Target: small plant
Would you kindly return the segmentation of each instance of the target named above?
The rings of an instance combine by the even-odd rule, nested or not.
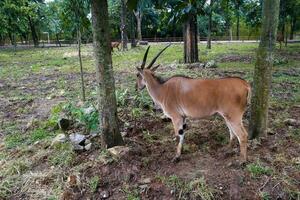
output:
[[[194,198],[196,199],[200,197],[201,199],[210,200],[214,199],[213,191],[206,183],[203,177],[202,177],[194,180],[189,183],[189,187],[190,187],[192,191],[191,194],[192,198]]]
[[[98,109],[95,109],[93,105],[89,105],[88,103],[83,107],[78,107],[70,103],[67,103],[63,108],[66,113],[72,118],[84,124],[85,124],[87,131],[96,130],[98,129],[99,121],[99,114],[97,110]]]
[[[247,165],[247,169],[250,173],[253,178],[257,178],[262,175],[271,175],[273,171],[271,168],[263,166],[261,163],[257,162],[258,163],[252,163]]]
[[[126,199],[129,200],[140,200],[138,191],[137,189],[131,190],[130,189],[127,185],[122,189],[122,193],[123,191],[126,195]]]
[[[266,192],[260,192],[259,195],[260,196],[262,200],[270,200],[271,198],[270,194]]]
[[[5,137],[4,141],[6,148],[10,149],[13,148],[17,147],[23,144],[23,143],[25,139],[24,135],[23,135],[19,133],[14,133],[10,134]]]
[[[71,144],[67,143],[59,143],[52,146],[54,147],[54,151],[49,159],[49,160],[52,165],[59,166],[71,166],[69,165],[73,162],[75,155],[74,151],[73,153],[73,148]]]
[[[35,143],[34,142],[42,140],[52,135],[48,133],[43,129],[36,129],[32,131],[29,136],[29,141],[27,142],[31,143]]]
[[[125,106],[125,105],[128,101],[128,94],[129,96],[128,91],[128,89],[124,89],[126,90],[116,90],[116,97],[118,106]]]
[[[100,179],[98,176],[94,176],[90,179],[89,184],[90,189],[93,193],[96,192],[99,185]]]
[[[152,108],[153,103],[151,97],[143,92],[139,92],[141,93],[136,94],[134,97],[135,106],[143,109],[145,108],[147,109]]]

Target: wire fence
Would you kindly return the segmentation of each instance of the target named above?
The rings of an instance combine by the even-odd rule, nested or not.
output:
[[[259,37],[255,36],[241,36],[238,38],[235,36],[212,36],[211,39],[214,42],[255,42],[259,41]],[[39,43],[39,47],[45,48],[50,47],[65,47],[77,45],[77,41],[75,40],[40,40]],[[168,42],[179,43],[183,42],[184,38],[182,37],[153,37],[151,38],[143,38],[142,41],[154,43]],[[34,44],[32,40],[27,40],[29,41],[20,41],[16,43],[17,48],[25,48],[34,47]],[[300,42],[300,34],[295,34],[293,40],[288,40],[289,43],[296,42]],[[10,44],[9,45],[9,41],[5,41],[7,42],[1,45],[0,44],[0,48],[12,48],[15,46]],[[198,36],[198,41],[202,43],[206,41],[207,41],[207,37],[204,37]],[[82,43],[83,45],[92,43],[92,41],[86,41]],[[114,41],[121,41],[117,39],[118,40],[111,40]],[[130,43],[130,40],[127,42]]]

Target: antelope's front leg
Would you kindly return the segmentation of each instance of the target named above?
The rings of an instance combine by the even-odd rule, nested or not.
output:
[[[179,138],[179,142],[177,146],[177,149],[176,154],[172,161],[174,162],[178,162],[181,155],[182,147],[184,141],[184,137],[183,122],[183,118],[181,117],[175,117],[177,118],[172,118],[172,120],[175,132],[175,136],[178,136]]]

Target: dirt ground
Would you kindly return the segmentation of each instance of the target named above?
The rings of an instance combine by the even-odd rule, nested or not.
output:
[[[269,115],[269,133],[257,140],[250,140],[248,146],[248,162],[241,166],[238,161],[239,155],[239,146],[237,140],[233,148],[228,148],[229,132],[222,118],[217,116],[199,120],[188,119],[187,124],[186,138],[182,158],[178,163],[171,162],[175,153],[176,143],[173,139],[173,131],[171,122],[162,118],[162,111],[153,111],[151,106],[142,108],[142,114],[134,119],[130,113],[132,102],[130,94],[127,98],[129,107],[124,106],[119,108],[119,116],[121,123],[121,132],[126,133],[124,139],[129,151],[117,159],[110,155],[106,151],[102,152],[96,144],[90,151],[76,152],[70,165],[56,168],[49,160],[52,152],[49,141],[40,141],[29,145],[26,149],[12,148],[6,148],[5,138],[13,127],[21,134],[27,134],[27,130],[33,130],[39,126],[37,121],[44,121],[48,119],[54,106],[69,99],[67,93],[76,90],[76,82],[79,77],[78,73],[63,73],[54,70],[47,74],[38,73],[19,79],[17,83],[12,79],[0,80],[0,103],[1,111],[0,150],[5,158],[0,161],[3,167],[10,160],[21,158],[27,158],[33,163],[27,171],[15,173],[20,177],[24,177],[15,186],[10,188],[7,199],[37,199],[41,197],[43,191],[46,199],[105,199],[105,194],[110,199],[240,199],[300,199],[300,138],[299,125],[292,125],[283,121],[287,119],[294,119],[300,121],[300,102],[285,103],[295,96],[295,91],[299,96],[300,79],[299,66],[274,71],[275,80],[273,84],[272,100]],[[189,69],[191,74],[200,72],[214,77],[235,76],[248,77],[251,72],[237,69]],[[219,62],[253,62],[253,56],[233,54],[228,54],[220,58]],[[125,70],[116,73],[116,81],[118,85],[127,84],[133,87],[134,83],[127,83],[135,77],[133,72]],[[96,80],[93,73],[86,73],[87,87],[94,88]],[[286,54],[281,55],[299,61],[300,54]],[[62,91],[57,84],[58,80],[65,80],[66,85]],[[27,174],[37,174],[38,178],[29,178],[26,183],[23,179]],[[91,189],[91,181],[95,177],[100,177],[94,189]],[[249,116],[249,111],[244,116],[244,122],[247,128]],[[68,179],[74,175],[76,183],[72,185]],[[0,173],[0,181],[5,181],[7,177]],[[95,144],[100,141],[98,136],[91,141]],[[47,193],[47,187],[52,188],[53,194]],[[299,82],[289,82],[290,77]],[[56,169],[62,172],[54,176]],[[46,152],[39,156],[36,151]],[[11,126],[12,121],[17,127]],[[55,187],[61,188],[56,192]],[[94,97],[89,101],[95,101]],[[164,69],[159,72],[164,73]]]

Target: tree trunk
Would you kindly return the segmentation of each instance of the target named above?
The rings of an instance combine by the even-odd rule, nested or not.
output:
[[[142,41],[142,35],[141,26],[142,18],[142,14],[140,10],[136,10],[138,11],[134,11],[135,16],[137,21],[137,36],[139,41]]]
[[[134,20],[134,16],[133,11],[130,18],[130,23],[131,27],[130,28],[131,42],[131,48],[132,48],[136,47],[135,32]]]
[[[207,44],[207,49],[211,49],[211,35],[212,21],[212,8],[211,8],[212,6],[210,5],[209,19],[208,28]],[[212,2],[211,3],[212,5]]]
[[[236,35],[238,41],[239,39],[239,35],[240,21],[240,9],[239,11],[240,7],[238,3],[237,10],[237,20]]]
[[[120,25],[121,35],[122,49],[123,51],[128,50],[127,45],[127,35],[126,18],[127,18],[126,15],[127,14],[126,11],[127,9],[125,0],[121,0],[121,27]]]
[[[259,46],[256,57],[257,57],[254,74],[253,91],[253,97],[251,103],[250,131],[250,138],[252,139],[257,137],[266,133],[267,129],[268,116],[269,98],[271,82],[272,77],[273,57],[273,52],[275,48],[277,28],[278,23],[279,9],[279,0],[264,0],[263,5],[263,14],[262,25],[261,38]]]
[[[56,39],[57,43],[59,46],[60,47],[61,47],[61,43],[59,39],[59,34],[58,33],[54,34],[56,35]]]
[[[117,110],[115,91],[115,85],[113,73],[111,51],[111,42],[109,26],[108,11],[108,7],[107,0],[92,0],[91,3],[92,23],[93,31],[93,42],[95,59],[95,63],[97,80],[98,92],[99,120],[100,125],[100,129],[102,140],[102,147],[108,148],[116,145],[120,145],[124,144],[122,137],[119,131],[118,123]]]
[[[82,58],[81,55],[81,33],[80,29],[77,30],[77,34],[78,50],[78,55],[80,67],[81,83],[82,96],[82,100],[84,101],[86,100],[85,93],[84,79],[83,74]]]
[[[32,37],[34,45],[34,47],[38,47],[39,45],[39,41],[35,27],[33,21],[32,23],[32,19],[28,16],[29,25],[31,30]]]
[[[291,29],[289,39],[292,40],[294,39],[294,35],[295,27],[297,20],[297,18],[296,17],[292,17],[291,20]]]
[[[190,14],[187,20],[184,25],[184,62],[187,63],[194,63],[199,61],[198,54],[198,50],[197,31],[197,27],[196,14]]]

